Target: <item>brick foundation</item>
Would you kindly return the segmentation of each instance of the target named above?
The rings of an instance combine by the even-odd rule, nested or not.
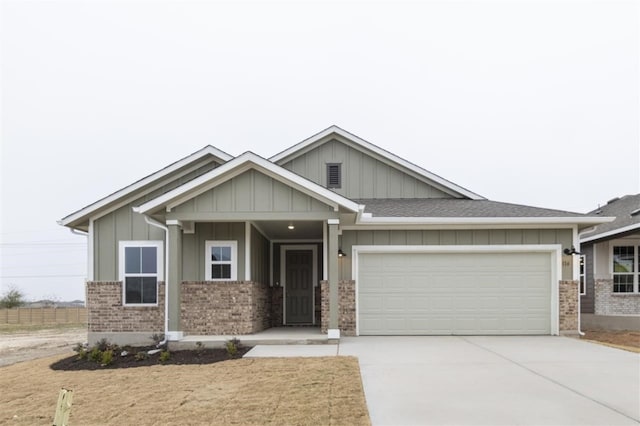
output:
[[[148,332],[150,336],[156,333],[164,333],[164,282],[158,282],[158,306],[123,306],[123,297],[122,282],[87,282],[86,286],[88,321],[88,332]]]
[[[181,287],[181,327],[185,334],[216,335],[240,335],[256,333],[270,327],[273,321],[271,310],[272,299],[268,285],[255,282],[236,281],[232,282],[182,282]]]
[[[354,336],[356,332],[356,313],[355,309],[356,305],[355,296],[355,281],[349,280],[347,281],[339,281],[338,286],[339,297],[338,314],[338,326],[342,335],[349,336]],[[329,289],[327,281],[321,281],[321,332],[327,333],[329,321]]]
[[[579,282],[570,280],[566,281],[559,281],[559,331],[578,331],[578,300]]]
[[[621,315],[640,315],[640,294],[636,293],[613,293],[613,279],[601,279],[595,281],[595,315],[602,315],[612,316]]]

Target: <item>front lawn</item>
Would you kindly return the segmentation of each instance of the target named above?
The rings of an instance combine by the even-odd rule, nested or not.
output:
[[[3,390],[0,394],[0,424],[23,425],[51,424],[59,391],[63,387],[74,391],[70,424],[130,424],[141,425],[164,424],[249,424],[370,425],[357,359],[353,357],[285,358],[240,359],[205,365],[159,365],[129,369],[86,371],[53,371],[49,366],[61,356],[0,367],[0,385]]]

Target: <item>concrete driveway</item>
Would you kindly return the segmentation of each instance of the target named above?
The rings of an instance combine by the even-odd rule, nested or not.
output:
[[[358,356],[360,363],[366,399],[373,425],[637,425],[640,421],[640,355],[566,337],[539,336],[527,337],[448,337],[371,337],[341,338],[338,354]]]

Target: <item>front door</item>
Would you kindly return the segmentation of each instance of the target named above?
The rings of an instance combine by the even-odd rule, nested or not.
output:
[[[313,266],[313,252],[310,250],[286,250],[285,268],[286,268],[285,282],[286,300],[286,324],[313,324],[313,280],[312,276]]]

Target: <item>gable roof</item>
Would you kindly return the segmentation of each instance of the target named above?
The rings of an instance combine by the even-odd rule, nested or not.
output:
[[[251,169],[257,170],[310,196],[331,205],[335,209],[342,207],[353,212],[357,212],[361,209],[357,203],[273,163],[251,152],[245,153],[222,165],[182,185],[139,206],[134,208],[135,213],[148,214],[162,207],[172,208],[222,183]]]
[[[143,178],[69,215],[58,221],[59,225],[68,226],[74,228],[79,226],[104,209],[139,190],[146,187],[180,169],[188,166],[208,156],[210,156],[222,163],[232,160],[232,156],[210,145],[209,145],[167,166],[162,169]]]
[[[391,153],[335,125],[332,125],[326,129],[279,153],[268,159],[279,165],[281,165],[305,153],[326,141],[331,139],[331,136],[337,135],[350,142],[355,146],[373,153],[380,158],[390,162],[395,163],[399,168],[409,170],[427,180],[437,184],[450,191],[460,196],[474,200],[481,200],[485,198],[445,179]]]
[[[581,236],[582,243],[605,239],[609,239],[617,237],[633,231],[640,231],[640,194],[634,195],[628,195],[610,200],[607,204],[588,213],[589,215],[598,216],[612,216],[616,218],[612,222],[600,224],[592,231]]]

